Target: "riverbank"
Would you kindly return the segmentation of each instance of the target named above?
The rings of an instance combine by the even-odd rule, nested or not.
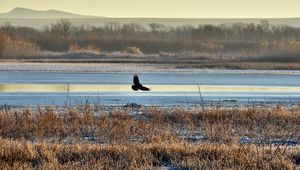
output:
[[[284,66],[284,64],[282,65],[278,64],[275,68],[282,68],[282,69],[273,69],[266,67],[266,69],[262,69],[263,67],[259,67],[259,64],[252,63],[253,67],[251,66],[244,67],[248,69],[241,69],[235,68],[233,69],[229,67],[220,66],[216,63],[214,68],[212,63],[211,67],[201,66],[194,66],[193,64],[190,66],[183,66],[171,64],[137,63],[82,63],[48,62],[31,62],[9,61],[8,60],[0,62],[0,71],[24,71],[47,72],[71,72],[94,73],[178,73],[200,73],[198,72],[206,73],[218,72],[229,73],[242,73],[253,74],[257,73],[270,74],[300,74],[300,64],[294,63],[296,64],[291,63]],[[287,68],[286,71],[283,68]],[[299,66],[299,69],[296,68]]]

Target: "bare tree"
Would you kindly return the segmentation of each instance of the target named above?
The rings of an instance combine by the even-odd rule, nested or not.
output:
[[[51,33],[57,35],[63,35],[65,37],[69,36],[72,28],[72,23],[67,19],[61,19],[60,21],[55,24],[51,26]]]

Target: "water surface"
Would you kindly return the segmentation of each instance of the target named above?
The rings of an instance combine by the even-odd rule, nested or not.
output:
[[[219,103],[228,103],[232,105],[238,105],[248,103],[260,103],[289,103],[298,104],[300,101],[300,74],[280,74],[235,72],[231,73],[219,71],[198,73],[144,73],[139,75],[141,82],[153,89],[149,92],[135,92],[131,90],[132,74],[126,73],[109,73],[105,74],[101,73],[74,73],[52,72],[18,72],[4,71],[0,73],[0,105],[4,104],[20,106],[29,105],[47,105],[51,104],[58,105],[71,104],[88,101],[111,105],[123,105],[129,103],[135,103],[147,105],[164,105],[169,106],[175,105],[186,106],[193,105],[205,102],[210,104]]]

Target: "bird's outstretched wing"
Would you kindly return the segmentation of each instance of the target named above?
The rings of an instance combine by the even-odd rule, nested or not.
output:
[[[139,86],[140,84],[138,76],[135,74],[133,78],[133,81],[134,85]]]

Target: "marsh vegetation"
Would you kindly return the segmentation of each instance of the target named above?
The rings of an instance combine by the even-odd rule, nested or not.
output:
[[[120,168],[124,169],[141,168],[162,168],[160,167],[203,169],[235,168],[242,169],[248,168],[261,169],[293,169],[299,166],[300,151],[299,142],[300,121],[299,108],[272,107],[266,108],[256,108],[252,107],[244,108],[189,108],[127,107],[106,107],[99,105],[92,105],[86,104],[81,106],[65,108],[55,107],[19,109],[11,109],[4,106],[0,112],[0,155],[2,168],[50,168]]]

